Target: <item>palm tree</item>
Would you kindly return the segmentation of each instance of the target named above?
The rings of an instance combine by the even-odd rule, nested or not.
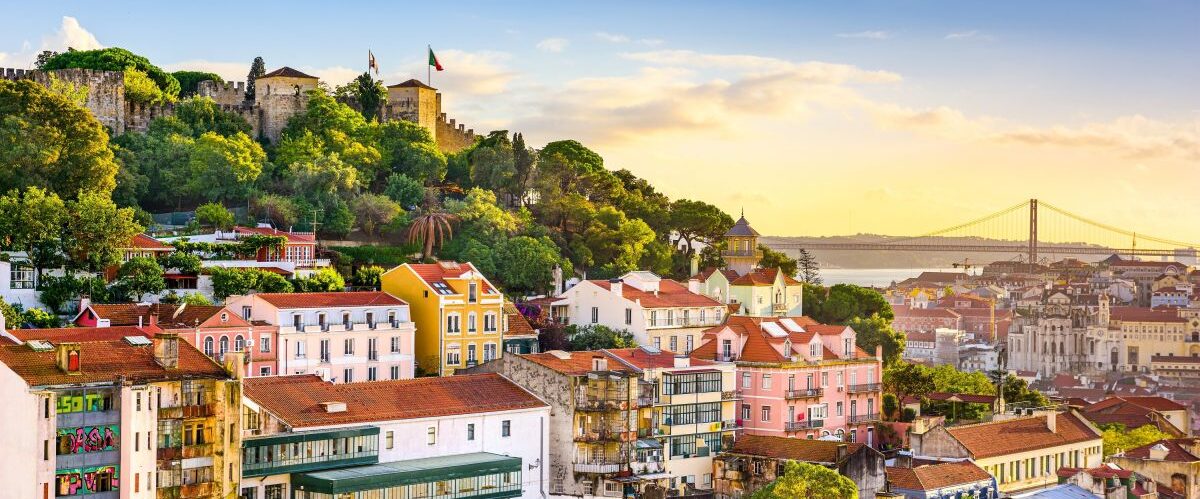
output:
[[[407,235],[408,242],[412,243],[423,242],[422,258],[429,258],[432,254],[435,243],[440,247],[446,241],[453,237],[451,222],[457,217],[442,211],[427,211],[414,218],[408,230]]]

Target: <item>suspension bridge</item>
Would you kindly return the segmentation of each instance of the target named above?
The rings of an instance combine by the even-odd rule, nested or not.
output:
[[[1036,199],[1030,199],[978,218],[959,224],[912,237],[886,237],[873,241],[827,242],[788,242],[771,245],[777,249],[887,251],[1008,253],[1022,256],[1025,262],[1040,263],[1042,255],[1119,255],[1123,257],[1165,257],[1194,256],[1200,244],[1151,236],[1099,222]]]

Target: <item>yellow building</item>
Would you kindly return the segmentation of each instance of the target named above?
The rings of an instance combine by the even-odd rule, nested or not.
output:
[[[415,351],[418,369],[425,372],[435,371],[440,375],[452,375],[456,369],[469,367],[498,358],[502,355],[502,334],[499,326],[503,313],[503,295],[470,263],[443,261],[431,264],[404,264],[385,272],[381,279],[382,290],[404,300],[409,304],[412,319],[416,326]]]

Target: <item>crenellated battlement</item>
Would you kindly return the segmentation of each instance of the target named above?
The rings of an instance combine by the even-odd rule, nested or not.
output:
[[[242,81],[235,82],[231,81],[226,82],[207,80],[199,82],[197,91],[197,95],[211,98],[219,104],[226,105],[234,105],[243,103],[246,99],[246,83]]]

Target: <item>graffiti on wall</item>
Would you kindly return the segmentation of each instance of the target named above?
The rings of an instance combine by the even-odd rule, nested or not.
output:
[[[110,392],[105,391],[84,393],[76,392],[62,394],[57,397],[56,404],[56,410],[58,414],[84,412],[100,412],[112,409],[112,396]]]
[[[58,449],[58,455],[97,452],[119,449],[119,427],[114,425],[106,426],[60,428],[57,433]]]
[[[117,465],[106,465],[102,466],[73,469],[60,469],[56,473],[57,496],[84,495],[119,490],[118,484],[119,478]]]

